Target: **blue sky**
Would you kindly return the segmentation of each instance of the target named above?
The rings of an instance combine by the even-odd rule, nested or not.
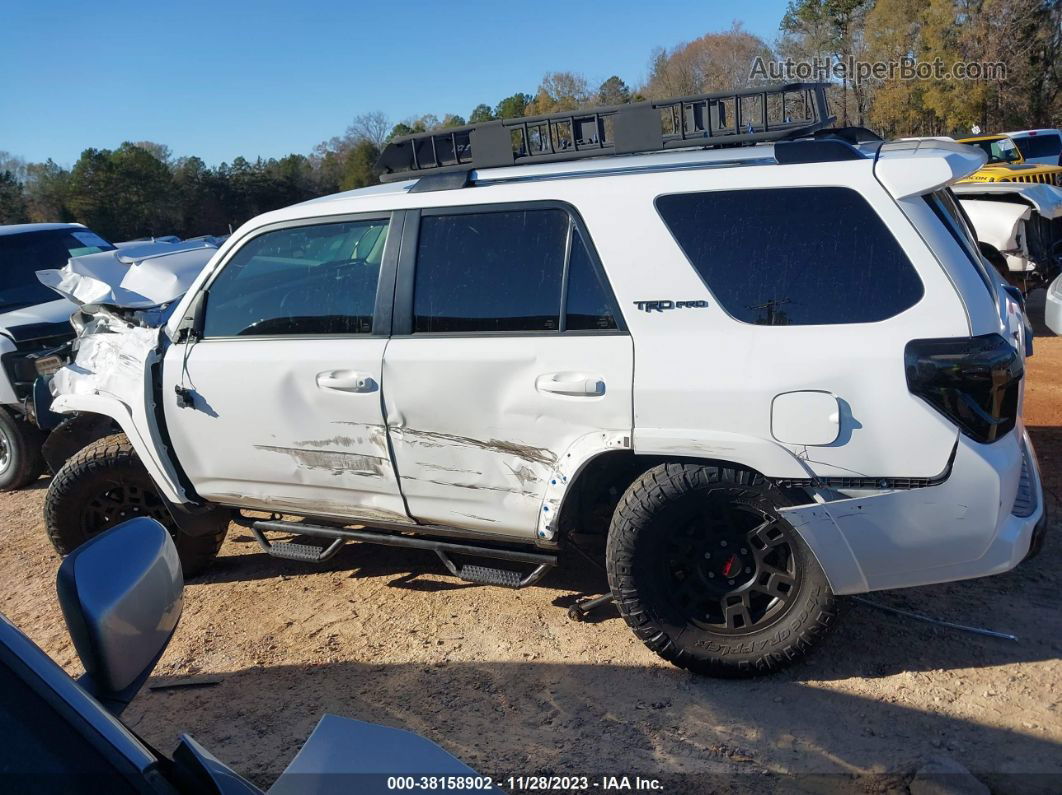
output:
[[[533,92],[545,71],[565,69],[581,72],[594,84],[615,72],[633,86],[645,78],[650,51],[728,28],[736,18],[752,32],[773,42],[786,0],[746,0],[742,3],[627,0],[564,2],[467,2],[286,0],[149,3],[102,0],[94,4],[39,1],[10,3],[3,12],[4,34],[0,54],[0,148],[33,161],[49,158],[70,166],[85,147],[113,148],[125,140],[152,140],[169,145],[176,155],[197,154],[212,165],[243,155],[249,158],[309,152],[316,143],[342,132],[356,113],[382,109],[394,122],[414,114],[455,112],[465,116],[480,102],[491,104],[518,90]]]

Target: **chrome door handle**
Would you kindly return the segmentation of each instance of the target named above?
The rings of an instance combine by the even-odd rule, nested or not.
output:
[[[536,379],[535,385],[538,391],[553,394],[572,396],[600,396],[605,394],[606,388],[604,379],[599,376],[584,373],[568,372],[558,372],[539,375]]]
[[[331,370],[318,373],[316,377],[316,383],[319,388],[356,393],[368,393],[376,391],[379,387],[376,381],[370,374],[348,370]]]

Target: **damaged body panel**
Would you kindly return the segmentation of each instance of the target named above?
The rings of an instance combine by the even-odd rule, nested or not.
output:
[[[969,216],[982,249],[1009,282],[1025,290],[1049,284],[1062,269],[1062,189],[1048,185],[1012,183],[996,183],[974,184],[956,184],[953,189],[963,208]]]
[[[106,251],[73,258],[61,269],[37,271],[38,280],[77,305],[103,305],[134,309],[148,308],[165,304],[182,297],[219,246],[212,238],[183,243],[145,243],[118,250]]]
[[[192,495],[188,495],[162,437],[158,422],[153,371],[170,339],[162,327],[174,300],[181,297],[219,248],[212,239],[185,244],[146,243],[119,251],[108,251],[73,258],[62,269],[37,272],[38,279],[65,297],[71,306],[80,306],[71,321],[80,333],[73,346],[73,362],[55,372],[48,386],[53,398],[49,410],[57,414],[91,414],[112,419],[128,437],[163,495],[174,504],[194,502]],[[61,461],[53,455],[49,461],[54,466]]]
[[[630,337],[621,334],[592,337],[553,338],[393,338],[384,354],[383,383],[389,430],[404,495],[411,515],[423,522],[489,530],[505,537],[546,542],[555,538],[555,517],[568,480],[588,458],[614,445],[614,438],[630,439],[633,355]]]
[[[1043,497],[1035,456],[1027,435],[1022,432],[987,448],[960,437],[950,477],[940,485],[919,489],[832,495],[835,499],[780,510],[815,553],[836,594],[851,594],[890,588],[918,586],[1004,572],[1016,566],[1029,548],[1033,527],[1028,518],[1042,516]],[[1024,503],[1017,499],[1023,488],[1028,495]],[[991,477],[993,472],[1007,473],[1003,478]]]
[[[161,330],[157,328],[137,326],[125,319],[105,310],[99,310],[79,340],[75,361],[57,372],[50,383],[54,399],[50,410],[61,414],[79,412],[96,414],[112,418],[128,437],[163,495],[173,503],[191,503],[161,440],[154,410],[152,367],[159,359]]]
[[[379,369],[385,343],[383,339],[316,340],[310,345],[299,339],[247,339],[213,339],[174,345],[167,355],[163,377],[163,394],[169,396],[177,389],[189,390],[185,408],[169,400],[164,410],[175,454],[200,497],[240,507],[357,519],[376,518],[409,522],[390,455],[381,406]],[[328,388],[320,374],[332,372],[339,364],[365,375],[375,385],[362,392]]]

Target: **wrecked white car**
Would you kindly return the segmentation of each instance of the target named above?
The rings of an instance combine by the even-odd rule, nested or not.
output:
[[[776,118],[728,126],[723,109],[735,93],[641,103],[534,120],[500,120],[393,140],[381,155],[384,184],[269,212],[243,225],[216,253],[183,296],[165,310],[105,308],[89,314],[75,360],[53,376],[54,411],[99,417],[121,429],[76,452],[55,475],[45,501],[47,532],[61,554],[131,516],[152,515],[171,529],[186,572],[201,571],[218,551],[231,518],[246,522],[262,548],[274,557],[319,564],[353,541],[431,551],[452,574],[468,582],[517,588],[535,583],[586,539],[597,537],[617,608],[639,639],[662,658],[696,673],[734,675],[775,670],[802,656],[835,622],[838,596],[1005,573],[1038,550],[1047,528],[1036,455],[1022,422],[1025,340],[1020,307],[985,261],[949,186],[983,166],[983,152],[946,141],[886,143],[832,131],[823,83],[739,91],[743,105],[779,111]]]
[[[48,462],[41,449],[56,418],[43,411],[50,399],[38,376],[52,371],[76,334],[69,319],[80,304],[129,299],[133,295],[126,290],[112,296],[107,289],[93,293],[90,287],[76,296],[69,294],[61,282],[103,266],[106,279],[116,285],[131,277],[130,289],[135,289],[140,263],[151,261],[158,254],[190,249],[216,249],[217,243],[210,239],[178,244],[155,241],[130,242],[122,251],[80,223],[41,223],[0,226],[0,490],[18,489],[38,478]],[[167,257],[146,268],[156,271],[165,270]],[[188,254],[200,267],[206,262],[202,254]]]
[[[95,334],[111,322],[130,334],[143,323],[160,323],[175,300],[181,296],[220,246],[218,239],[207,237],[179,243],[153,242],[71,258],[63,268],[41,270],[36,273],[39,282],[59,294],[69,338],[33,357],[31,412],[38,427],[49,433],[41,448],[44,460],[54,473],[68,458],[88,443],[113,431],[115,423],[99,415],[65,418],[51,409],[54,386],[50,383],[53,376],[79,354],[89,358],[102,337]],[[122,360],[116,360],[105,372],[116,374],[122,372]],[[75,331],[82,338],[74,339]]]
[[[1048,285],[1062,270],[1062,189],[1051,185],[999,182],[995,183],[958,183],[953,189],[975,230],[982,253],[1008,283],[1027,293],[1031,290]]]

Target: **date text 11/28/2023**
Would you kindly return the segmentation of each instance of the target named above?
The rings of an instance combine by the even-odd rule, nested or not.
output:
[[[512,792],[583,792],[662,791],[664,787],[660,780],[648,777],[619,775],[589,776],[565,776],[532,775],[528,776],[509,776],[496,781]],[[395,776],[387,778],[387,789],[399,792],[497,792],[495,780],[486,776]]]

